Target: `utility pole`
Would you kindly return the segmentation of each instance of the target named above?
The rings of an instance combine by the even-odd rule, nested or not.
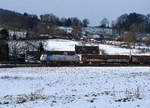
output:
[[[132,56],[131,45],[130,47],[130,58]]]

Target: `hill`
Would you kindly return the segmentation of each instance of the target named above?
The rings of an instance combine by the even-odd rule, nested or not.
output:
[[[23,14],[12,11],[1,9],[0,10],[0,26],[3,27],[11,29],[25,29],[27,30],[32,29],[36,26],[39,21],[38,17],[35,15],[30,15],[26,13]]]

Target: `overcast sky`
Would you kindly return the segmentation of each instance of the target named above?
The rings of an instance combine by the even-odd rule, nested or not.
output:
[[[53,13],[58,16],[61,17],[78,17],[82,19],[84,18],[88,18],[93,26],[97,24],[105,17],[109,19],[110,20],[114,20],[120,15],[125,13],[136,12],[144,14],[146,14],[150,13],[150,0],[0,0],[0,8],[12,10],[23,13],[23,12],[27,12],[33,14],[39,14],[37,15],[48,13]]]

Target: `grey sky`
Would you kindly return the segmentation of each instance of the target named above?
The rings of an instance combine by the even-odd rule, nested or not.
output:
[[[58,16],[61,17],[78,17],[82,19],[83,18],[88,18],[90,21],[92,25],[98,24],[102,18],[106,17],[107,18],[110,20],[114,20],[115,19],[120,15],[125,13],[136,12],[145,14],[150,13],[150,0],[1,0],[0,3],[0,8],[8,9],[23,13],[23,12],[27,12],[33,14],[39,14],[37,15],[48,13],[53,13]]]

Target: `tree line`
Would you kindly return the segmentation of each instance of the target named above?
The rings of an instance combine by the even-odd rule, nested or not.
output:
[[[124,31],[130,31],[138,33],[150,33],[150,14],[145,15],[136,13],[132,13],[128,14],[124,14],[119,17],[118,18],[115,25],[114,23],[112,26],[112,27],[116,28],[119,34],[120,34]]]
[[[64,18],[60,18],[56,16],[53,14],[43,14],[45,15],[40,15],[40,19],[42,23],[43,22],[47,23],[45,22],[49,23],[59,26],[67,26],[65,27],[78,26],[87,27],[89,25],[89,21],[90,20],[86,19],[81,20],[76,17],[66,18],[62,17]]]
[[[29,31],[33,31],[36,33],[51,33],[57,31],[57,26],[74,27],[86,27],[90,24],[89,20],[85,18],[86,19],[80,20],[79,18],[75,17],[65,18],[66,17],[61,18],[53,14],[44,14],[39,16],[26,13],[23,13],[23,14],[12,11],[1,9],[0,10],[0,27],[11,29],[21,29]],[[112,27],[114,29],[120,34],[124,32],[125,31],[131,31],[146,33],[150,33],[150,14],[145,15],[137,13],[131,13],[127,14],[123,14],[110,24],[109,20],[106,18],[102,19],[100,23],[99,27],[104,28]]]
[[[108,19],[107,18],[103,18],[100,23],[99,27],[104,28],[113,27],[111,28],[116,29],[119,34],[120,34],[127,31],[133,31],[139,33],[150,33],[150,14],[144,15],[145,14],[134,13],[131,13],[127,14],[123,14],[116,19],[116,20],[111,22],[111,25]]]
[[[37,15],[33,15],[26,13],[23,14],[12,11],[1,9],[0,10],[0,26],[12,29],[23,29],[28,30],[39,31],[40,27],[41,26],[45,26],[45,28],[48,28],[48,26],[53,26],[51,25],[58,26],[62,26],[71,27],[76,26],[87,27],[89,23],[89,20],[87,19],[80,20],[80,19],[76,17],[66,18],[60,18],[53,14],[47,14],[41,15],[38,17]]]

